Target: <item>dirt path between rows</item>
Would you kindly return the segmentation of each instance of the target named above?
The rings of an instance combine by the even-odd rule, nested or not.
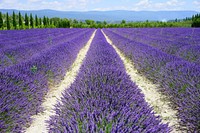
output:
[[[66,74],[63,81],[57,87],[51,88],[50,89],[50,90],[45,98],[45,102],[41,105],[44,109],[45,110],[41,113],[40,113],[37,115],[32,116],[33,120],[33,121],[30,127],[25,130],[26,133],[48,133],[47,124],[45,121],[49,120],[50,116],[55,115],[55,111],[53,111],[54,106],[57,102],[62,96],[62,92],[67,88],[74,82],[75,78],[76,77],[84,59],[85,58],[90,46],[93,39],[95,35],[96,31],[94,31],[94,32],[89,40],[85,46],[79,52],[76,59],[70,69]]]
[[[147,79],[143,76],[139,75],[137,71],[134,67],[134,64],[130,59],[126,58],[124,54],[117,48],[103,31],[102,31],[107,41],[115,50],[122,60],[124,64],[127,73],[131,78],[131,79],[141,90],[141,91],[145,96],[145,100],[153,109],[157,116],[159,115],[161,117],[162,121],[162,123],[169,123],[169,125],[172,129],[172,133],[183,133],[177,128],[181,126],[178,123],[179,121],[176,114],[177,114],[177,111],[172,109],[170,106],[170,103],[167,99],[166,101],[166,96],[162,95],[158,90],[159,86],[153,83]]]

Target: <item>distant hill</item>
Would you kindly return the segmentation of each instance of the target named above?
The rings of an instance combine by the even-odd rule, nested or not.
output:
[[[39,17],[48,16],[49,18],[53,17],[68,18],[74,19],[81,20],[91,19],[97,21],[112,21],[110,22],[116,21],[120,21],[124,19],[124,20],[129,21],[147,21],[145,20],[154,21],[164,21],[178,19],[183,19],[187,17],[190,17],[195,14],[199,13],[200,12],[192,11],[127,11],[123,10],[109,11],[88,11],[84,12],[72,11],[65,11],[47,10],[20,10],[23,16],[26,13],[30,14],[31,12],[34,16],[36,13]],[[20,11],[19,10],[9,9],[0,9],[1,12],[4,13],[9,12],[7,13],[12,14],[13,10],[16,12]]]

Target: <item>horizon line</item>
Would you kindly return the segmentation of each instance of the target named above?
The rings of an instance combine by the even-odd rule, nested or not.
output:
[[[34,9],[36,10],[32,9],[31,10],[27,9],[14,9],[0,8],[0,10],[10,10],[25,11],[36,11],[49,10],[53,11],[68,12],[92,12],[92,11],[96,12],[94,11],[99,12],[114,11],[126,11],[141,12],[166,12],[164,11],[171,12],[169,11],[174,12],[186,11],[199,12],[200,14],[200,11],[192,10],[121,10],[123,9],[115,10],[94,10],[96,9],[92,10],[63,10],[49,9]]]

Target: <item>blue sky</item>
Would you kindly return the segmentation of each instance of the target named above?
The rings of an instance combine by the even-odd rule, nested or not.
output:
[[[0,9],[15,9],[28,10],[49,9],[57,10],[70,11],[81,11],[102,10],[134,10],[138,11],[145,10],[157,11],[164,10],[190,10],[199,11],[200,13],[200,0],[0,0]]]

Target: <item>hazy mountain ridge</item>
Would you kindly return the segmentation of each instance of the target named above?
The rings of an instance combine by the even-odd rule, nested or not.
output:
[[[192,11],[128,11],[124,10],[106,11],[87,11],[83,12],[79,11],[66,11],[46,10],[24,10],[6,9],[0,9],[1,12],[4,13],[8,12],[11,15],[14,10],[17,14],[20,11],[23,16],[26,13],[30,14],[31,12],[33,15],[37,14],[39,18],[40,17],[47,16],[50,18],[52,17],[69,18],[73,19],[82,20],[91,19],[97,21],[120,21],[124,19],[124,20],[129,21],[147,21],[145,20],[153,21],[157,21],[157,20],[161,21],[179,19],[183,19],[187,17],[193,17],[191,16],[200,12]]]

